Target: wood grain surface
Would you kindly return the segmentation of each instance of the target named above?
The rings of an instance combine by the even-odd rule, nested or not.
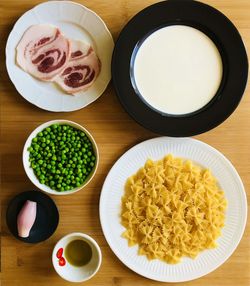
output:
[[[144,285],[162,285],[163,283],[152,281],[135,274],[121,263],[112,252],[104,238],[99,221],[98,208],[100,191],[106,175],[116,159],[132,146],[146,139],[159,136],[146,130],[133,121],[125,112],[117,100],[111,83],[102,97],[88,107],[78,111],[67,113],[54,113],[41,110],[25,101],[18,93],[9,79],[6,71],[4,51],[7,37],[15,22],[24,12],[40,2],[35,0],[0,0],[0,37],[1,59],[0,72],[1,82],[0,87],[1,109],[1,193],[2,209],[1,248],[1,281],[3,286],[23,286],[70,285],[56,274],[51,263],[51,253],[54,245],[65,234],[75,231],[87,233],[96,239],[102,250],[103,256],[103,262],[99,272],[95,277],[88,281],[85,285],[105,286],[112,285],[121,286]],[[53,197],[60,211],[60,223],[55,234],[45,242],[33,245],[24,244],[12,237],[6,226],[5,217],[6,208],[11,198],[20,192],[35,188],[24,173],[21,156],[24,143],[27,137],[34,128],[45,121],[62,118],[75,121],[86,127],[92,134],[96,140],[100,151],[100,164],[96,175],[92,182],[83,190],[73,195],[64,197]],[[248,86],[244,96],[236,111],[222,124],[213,130],[195,137],[211,145],[223,153],[234,164],[244,182],[249,202],[250,198],[250,91]],[[223,286],[236,285],[245,286],[250,285],[250,222],[248,222],[246,230],[240,244],[228,261],[212,273],[202,278],[182,285],[204,285]],[[92,9],[103,18],[115,39],[128,20],[143,8],[155,2],[151,0],[83,0],[78,2],[83,4]],[[205,0],[205,2],[217,8],[230,18],[240,31],[248,51],[250,54],[250,0]]]

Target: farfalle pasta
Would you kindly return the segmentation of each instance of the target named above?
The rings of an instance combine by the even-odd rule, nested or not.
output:
[[[168,263],[179,263],[184,256],[194,258],[203,250],[216,247],[216,240],[221,234],[221,230],[224,225],[225,215],[225,211],[227,204],[224,194],[217,183],[216,179],[209,170],[200,167],[188,161],[169,155],[158,161],[147,160],[144,166],[128,179],[125,186],[125,192],[122,198],[121,223],[127,229],[123,232],[122,236],[128,240],[128,246],[139,245],[138,255],[146,255],[149,260],[154,259],[159,259]]]

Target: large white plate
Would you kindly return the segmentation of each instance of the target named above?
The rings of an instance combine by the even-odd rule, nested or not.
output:
[[[110,171],[104,183],[101,194],[100,203],[100,218],[103,231],[107,241],[113,251],[122,262],[131,269],[141,275],[154,280],[166,282],[180,282],[195,279],[207,274],[214,270],[226,261],[236,248],[243,234],[245,227],[247,215],[247,202],[243,184],[237,172],[230,162],[219,152],[210,146],[206,144],[196,140],[188,138],[172,138],[162,137],[143,142],[135,146],[125,153],[114,165]],[[126,179],[137,171],[142,166],[149,157],[155,160],[160,159],[168,153],[188,159],[190,159],[206,168],[210,168],[213,173],[217,178],[221,187],[225,191],[225,195],[228,202],[228,207],[226,215],[225,226],[222,231],[222,235],[218,240],[218,247],[214,249],[203,251],[196,259],[184,258],[181,263],[174,265],[167,264],[158,260],[148,261],[145,256],[137,256],[138,246],[128,247],[127,240],[121,237],[121,233],[126,229],[120,224],[120,207]]]
[[[77,110],[86,106],[97,99],[105,90],[111,78],[111,58],[114,45],[112,37],[108,29],[102,19],[95,13],[82,5],[68,1],[50,1],[38,5],[21,16],[14,26],[9,36],[6,47],[6,65],[9,76],[19,93],[27,100],[33,104],[43,109],[51,111],[70,111]],[[69,38],[82,40],[91,44],[97,53],[101,61],[102,65],[100,74],[91,88],[84,92],[80,92],[73,96],[65,93],[54,83],[44,82],[38,80],[22,70],[16,63],[16,47],[26,29],[32,25],[40,23],[49,23],[59,27],[64,34]]]

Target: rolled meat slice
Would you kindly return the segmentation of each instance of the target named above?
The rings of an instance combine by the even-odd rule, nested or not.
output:
[[[40,24],[38,25],[34,25],[27,29],[17,46],[17,55],[16,59],[19,66],[25,71],[29,73],[35,77],[41,80],[48,81],[52,81],[65,67],[71,54],[70,43],[68,39],[64,37],[58,28],[54,26],[46,24]]]
[[[68,93],[73,94],[80,91],[85,91],[93,84],[100,72],[101,66],[100,60],[93,49],[90,45],[81,41],[71,40],[71,56],[66,66],[60,75],[55,78],[55,82],[60,85],[62,89]]]

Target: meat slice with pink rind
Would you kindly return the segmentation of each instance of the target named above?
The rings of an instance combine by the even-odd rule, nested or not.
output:
[[[61,32],[58,28],[52,25],[46,24],[40,24],[38,25],[34,25],[28,28],[25,32],[23,36],[17,46],[17,55],[16,60],[18,64],[22,69],[38,79],[46,81],[52,81],[65,67],[68,61],[71,54],[70,42]]]
[[[93,84],[100,72],[101,64],[99,59],[92,47],[88,44],[81,41],[71,40],[71,56],[66,66],[59,76],[55,77],[55,81],[65,92],[72,94],[76,93],[80,91],[85,91]]]

